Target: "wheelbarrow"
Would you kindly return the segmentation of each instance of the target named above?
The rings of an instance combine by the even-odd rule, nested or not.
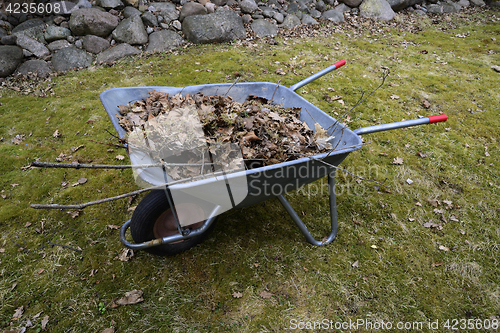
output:
[[[304,122],[313,130],[318,122],[332,138],[330,142],[335,149],[309,157],[303,157],[290,161],[227,173],[180,184],[176,184],[163,168],[141,168],[140,166],[155,161],[148,160],[148,156],[140,156],[129,154],[132,164],[138,165],[136,172],[140,180],[155,186],[164,186],[160,189],[149,192],[138,204],[131,218],[122,225],[120,232],[120,240],[127,247],[135,250],[142,249],[157,255],[172,255],[185,251],[203,241],[213,228],[218,215],[229,209],[245,207],[276,197],[309,243],[319,246],[331,243],[336,237],[338,228],[335,183],[334,173],[337,167],[347,156],[350,152],[361,149],[362,141],[359,135],[444,121],[448,120],[446,115],[440,115],[367,127],[351,130],[294,92],[299,88],[344,65],[346,61],[342,60],[333,65],[289,87],[268,82],[228,83],[196,85],[183,87],[170,87],[156,86],[112,88],[101,93],[100,98],[120,138],[126,138],[127,133],[119,124],[117,116],[119,110],[118,106],[147,98],[150,91],[164,92],[172,96],[178,93],[182,95],[202,93],[206,96],[220,95],[225,94],[237,102],[243,103],[251,94],[281,104],[284,108],[295,107],[301,108],[300,120]],[[286,198],[284,194],[326,176],[328,181],[331,229],[329,235],[319,240],[315,239]],[[126,233],[129,228],[134,242],[127,241]],[[182,223],[185,216],[196,223]],[[173,192],[183,194],[180,199],[178,195],[174,201]]]

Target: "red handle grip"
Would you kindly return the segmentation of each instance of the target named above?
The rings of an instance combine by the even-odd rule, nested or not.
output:
[[[333,65],[337,66],[335,67],[338,68],[342,66],[345,65],[346,61],[344,60],[345,59],[341,60],[337,62]]]
[[[440,115],[432,116],[428,117],[429,119],[429,123],[443,122],[447,120],[447,115],[444,114]]]

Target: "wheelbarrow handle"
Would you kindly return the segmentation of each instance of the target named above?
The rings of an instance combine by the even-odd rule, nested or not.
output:
[[[346,61],[344,60],[340,60],[331,66],[320,71],[320,72],[316,73],[305,79],[293,85],[289,88],[293,91],[294,91],[303,86],[313,81],[330,72],[344,65],[345,65]]]
[[[356,129],[353,132],[358,135],[366,134],[383,131],[414,126],[433,123],[439,122],[443,122],[447,120],[447,115],[443,114],[439,115],[426,117],[418,119],[402,121],[398,122],[391,123],[372,126]]]

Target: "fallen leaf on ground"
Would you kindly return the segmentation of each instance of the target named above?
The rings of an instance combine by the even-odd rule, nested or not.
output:
[[[443,228],[441,224],[440,223],[438,224],[435,223],[431,220],[427,222],[422,225],[426,228],[436,228],[438,230],[442,230]]]
[[[491,70],[492,69],[497,72],[500,72],[500,66],[496,65],[492,65],[494,66],[491,66]]]
[[[416,206],[422,207],[422,204],[419,202],[415,203]]]
[[[356,261],[352,264],[353,269],[354,268],[358,268],[359,266],[359,260],[358,260]]]
[[[375,249],[379,248],[375,245],[371,245],[371,248]]]
[[[25,139],[25,135],[23,134],[21,135],[17,135],[13,138],[11,140],[12,143],[16,145],[18,145]]]
[[[52,136],[55,138],[62,136],[61,135],[59,131],[57,129],[53,134]]]
[[[449,248],[445,246],[441,245],[439,246],[439,250],[445,251],[445,252],[449,251]]]
[[[14,314],[12,318],[14,319],[18,319],[21,318],[24,312],[24,306],[22,306],[16,309]]]
[[[73,218],[75,218],[79,216],[80,212],[81,211],[75,210],[77,211],[68,211],[67,213]]]
[[[109,327],[111,328],[107,328],[100,333],[113,333],[115,332],[115,328],[113,327]]]
[[[235,292],[231,295],[235,298],[240,298],[244,295],[243,294],[239,292]]]
[[[0,253],[4,253],[5,252],[5,248],[0,248]]]
[[[128,261],[133,258],[134,254],[133,249],[123,248],[120,252],[117,258],[121,261]]]
[[[144,301],[143,297],[143,291],[141,290],[133,290],[124,294],[126,295],[117,301],[118,306],[119,305],[127,305],[136,304]]]
[[[38,272],[38,275],[42,274],[42,273],[46,270],[42,268],[42,270],[41,268]]]
[[[411,222],[415,221],[415,218],[409,218],[410,223]]]
[[[117,155],[115,158],[118,160],[124,160],[125,157],[122,155]]]
[[[41,322],[42,330],[46,330],[45,329],[49,320],[49,316],[48,315],[44,316],[44,317]]]
[[[431,106],[430,102],[426,100],[425,99],[422,103],[423,107],[427,109]]]
[[[131,207],[130,207],[126,210],[129,211],[135,211],[135,210],[137,206],[133,206]]]
[[[111,229],[116,229],[114,230],[119,229],[120,229],[120,226],[116,225],[107,225],[107,227]]]
[[[79,184],[85,184],[88,180],[87,178],[81,177],[83,178],[79,178],[78,181]]]
[[[259,296],[265,299],[268,299],[272,297],[273,295],[273,294],[267,291],[264,291],[260,293]]]
[[[397,165],[402,165],[404,162],[402,158],[398,157],[397,157],[393,160],[392,164]]]
[[[9,184],[13,187],[16,187],[20,185],[16,183],[12,183],[14,184]]]
[[[422,158],[426,158],[428,155],[426,153],[419,151],[417,154],[418,156]]]
[[[427,199],[427,200],[429,203],[430,204],[434,207],[436,207],[441,204],[440,203],[438,200],[434,199]]]
[[[437,267],[443,265],[444,262],[435,262],[437,263],[433,263],[432,262],[431,267]]]
[[[450,221],[459,222],[459,219],[454,215],[452,215],[449,217]]]
[[[407,184],[411,185],[414,181],[409,178],[406,180]]]
[[[393,99],[398,99],[401,98],[397,95],[391,95],[390,98]]]
[[[32,225],[32,223],[28,222],[26,222],[25,227],[28,227]]]

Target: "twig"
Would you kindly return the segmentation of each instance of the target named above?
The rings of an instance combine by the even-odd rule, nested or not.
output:
[[[199,166],[203,164],[189,163],[158,163],[154,164],[132,165],[117,165],[95,164],[91,164],[69,163],[61,163],[39,162],[34,161],[29,165],[36,167],[59,168],[92,169],[119,169],[140,168],[159,167],[164,165],[169,166]],[[204,163],[205,165],[212,164],[214,163]]]
[[[238,81],[240,77],[238,76],[231,86],[229,88],[225,94],[224,97],[227,97],[227,95],[231,89]]]
[[[94,142],[99,144],[112,146],[118,148],[122,148],[126,149],[126,147],[122,145],[107,143],[94,140],[90,139],[85,139],[83,140]]]
[[[270,102],[272,103],[274,99],[275,94],[277,90],[279,87],[281,80],[280,78],[277,83],[276,87],[271,98]]]

